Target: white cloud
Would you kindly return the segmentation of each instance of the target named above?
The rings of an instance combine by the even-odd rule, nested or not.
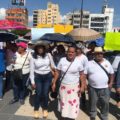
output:
[[[6,11],[6,9],[4,8],[0,8],[0,19],[5,19]]]

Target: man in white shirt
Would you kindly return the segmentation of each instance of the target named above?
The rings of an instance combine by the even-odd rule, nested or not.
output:
[[[91,120],[95,120],[95,118],[97,114],[97,108],[96,106],[99,99],[99,102],[101,106],[100,109],[101,107],[101,120],[108,120],[109,107],[110,91],[110,90],[112,87],[114,77],[113,76],[114,72],[112,67],[110,63],[105,59],[103,57],[103,51],[101,47],[96,47],[94,51],[95,59],[90,61],[89,60],[88,66],[85,72],[86,72],[88,80],[88,88],[89,98],[90,112],[90,116]]]
[[[86,55],[84,55],[82,48],[78,47],[77,48],[77,58],[79,61],[83,66],[84,70],[85,70],[88,65],[88,57],[87,59]],[[84,91],[81,95],[80,102],[82,103],[80,104],[83,109],[86,107],[86,96]]]

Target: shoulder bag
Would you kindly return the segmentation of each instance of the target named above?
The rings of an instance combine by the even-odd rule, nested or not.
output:
[[[53,98],[57,98],[59,91],[59,89],[61,85],[62,81],[64,77],[68,71],[74,60],[70,63],[70,64],[65,72],[60,79],[61,80],[57,80],[56,91],[55,92],[51,92],[50,96]]]
[[[98,62],[95,60],[94,60],[103,70],[106,74],[109,79],[109,74],[105,68]]]
[[[15,84],[19,84],[19,82],[17,82],[22,80],[22,76],[23,76],[22,70],[28,57],[29,53],[27,53],[27,55],[21,69],[13,69],[12,74],[13,79],[15,83]]]

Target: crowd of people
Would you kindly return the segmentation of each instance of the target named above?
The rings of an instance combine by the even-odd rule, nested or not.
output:
[[[40,116],[39,112],[39,108],[42,107],[43,117],[47,119],[49,112],[48,114],[49,99],[50,87],[54,93],[58,89],[57,100],[58,98],[58,110],[61,114],[61,120],[71,119],[75,120],[79,114],[80,104],[85,104],[85,91],[88,90],[89,112],[90,120],[95,120],[97,113],[97,104],[99,100],[99,104],[101,112],[100,114],[101,120],[108,120],[109,107],[110,93],[113,86],[116,91],[116,104],[119,109],[120,107],[120,79],[119,75],[120,71],[120,57],[118,53],[112,61],[107,60],[104,56],[105,52],[104,52],[102,47],[92,46],[91,48],[89,45],[89,52],[84,53],[82,48],[78,46],[74,45],[65,46],[63,45],[57,45],[53,47],[43,44],[37,44],[32,48],[28,48],[28,44],[24,42],[20,42],[16,44],[14,43],[6,43],[6,48],[0,50],[0,100],[4,100],[4,93],[12,88],[13,92],[13,99],[9,103],[11,105],[19,101],[21,105],[24,105],[27,94],[27,88],[28,84],[35,90],[34,105],[34,118],[38,119]],[[6,78],[5,85],[3,83],[3,78]]]

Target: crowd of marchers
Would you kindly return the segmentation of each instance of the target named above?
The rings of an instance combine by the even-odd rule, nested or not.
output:
[[[71,119],[75,120],[79,114],[80,104],[86,105],[85,102],[86,101],[85,96],[86,96],[85,91],[88,91],[89,111],[90,120],[95,120],[97,113],[97,106],[98,100],[101,110],[100,114],[101,120],[108,120],[109,108],[110,93],[112,88],[116,90],[116,107],[120,108],[120,76],[119,78],[120,70],[120,56],[119,52],[116,52],[115,56],[109,55],[104,51],[102,47],[93,46],[93,45],[87,47],[85,54],[83,48],[75,45],[64,45],[62,44],[58,45],[38,44],[34,45],[30,43],[30,44],[23,42],[18,43],[6,43],[6,47],[0,50],[0,100],[4,100],[4,95],[6,91],[12,89],[13,93],[13,99],[9,101],[10,106],[11,105],[19,101],[21,105],[24,105],[26,96],[28,95],[28,86],[31,86],[31,90],[35,90],[34,103],[34,109],[33,114],[36,119],[40,118],[39,108],[42,107],[43,116],[41,117],[48,118],[49,95],[51,91],[56,94],[56,99],[58,99],[58,110],[61,114],[61,120]]]

